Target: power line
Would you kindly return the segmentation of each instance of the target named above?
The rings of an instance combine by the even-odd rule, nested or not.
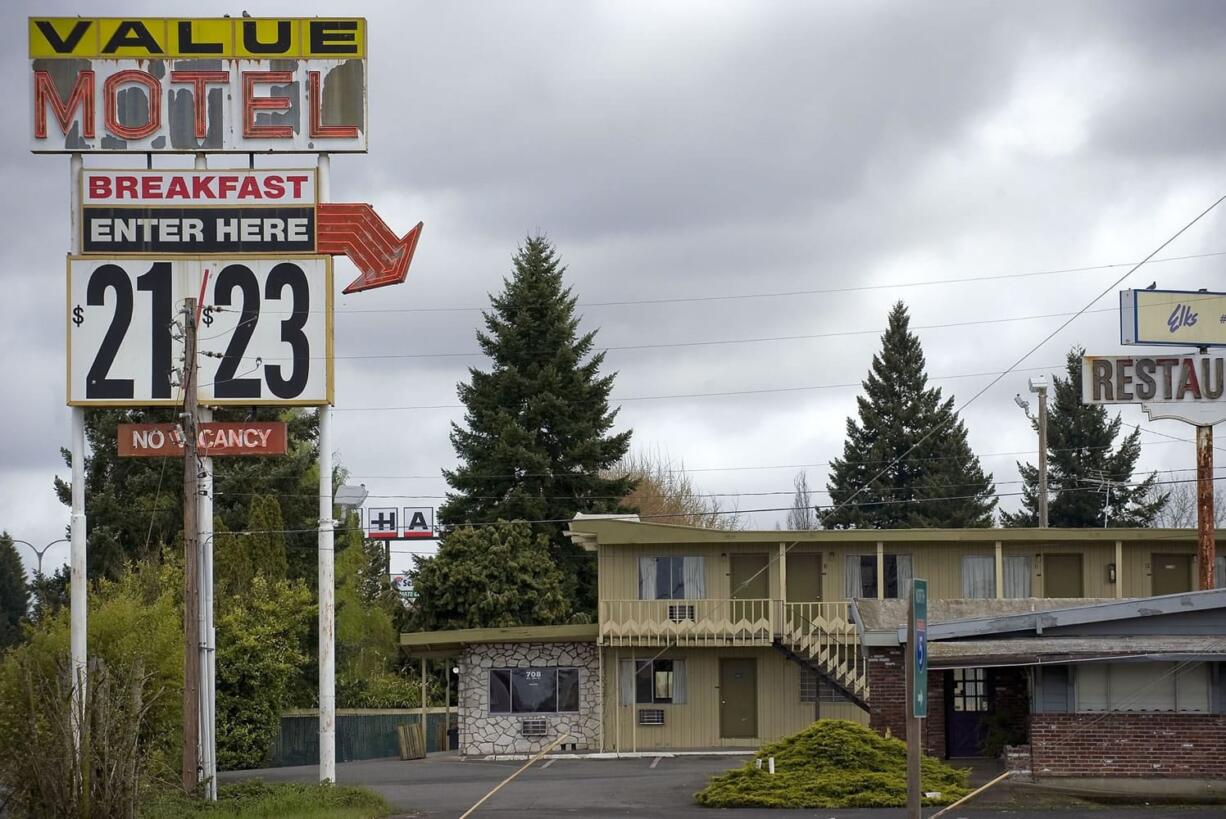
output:
[[[617,402],[624,402],[742,396],[762,394],[771,394],[861,387],[863,382],[842,383],[785,387],[775,387],[711,392],[633,396],[611,396],[608,401]],[[438,404],[432,405],[373,406],[369,407],[333,407],[332,412],[410,411],[415,410],[460,409],[465,407],[461,404]],[[980,377],[997,376],[989,387],[1000,381],[999,379],[1010,372],[1032,372],[1057,369],[1051,365],[1043,367],[1019,368],[1003,371],[994,371],[937,376],[929,376],[928,381],[947,380]]]
[[[603,301],[577,302],[576,306],[582,308],[713,302],[768,298],[791,298],[800,296],[832,294],[958,284],[986,281],[996,281],[1073,273],[1103,271],[1129,267],[1134,269],[1146,261],[1153,263],[1167,263],[1226,255],[1226,250],[1158,259],[1147,259],[1140,263],[1126,262],[1015,273],[869,285],[703,296],[653,298],[649,299],[626,299]],[[422,307],[336,308],[337,313],[363,314],[368,313],[427,313],[478,312],[490,309],[487,305],[478,307]]]
[[[810,340],[866,335],[881,335],[885,329],[862,329],[858,330],[733,339],[720,339],[603,346],[598,352],[620,352],[644,350],[686,348]],[[333,360],[381,360],[451,358],[471,358],[486,357],[485,353],[479,350],[461,352],[413,353],[386,353],[343,355],[332,356]],[[910,326],[914,331],[957,328],[1067,317],[1073,314],[1066,312],[995,318]],[[263,355],[262,361],[285,361],[302,360],[291,356],[268,357]],[[1104,313],[1115,313],[1114,307],[1089,312]],[[328,356],[308,356],[307,360],[326,360]],[[255,356],[241,356],[240,359],[255,359]]]

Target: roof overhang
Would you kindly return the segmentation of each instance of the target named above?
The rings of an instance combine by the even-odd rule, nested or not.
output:
[[[854,543],[917,544],[988,543],[1045,545],[1055,543],[1092,542],[1151,542],[1195,544],[1197,535],[1194,529],[1109,528],[890,529],[792,530],[724,530],[640,520],[636,515],[580,515],[568,523],[567,536],[586,549],[594,550],[597,543],[604,546],[662,545],[673,544],[822,543],[839,544]],[[1226,547],[1226,534],[1221,540]]]
[[[477,644],[538,642],[545,643],[572,642],[596,642],[598,635],[598,626],[594,624],[566,624],[560,625],[462,629],[422,632],[407,632],[400,635],[401,649],[407,656],[437,658],[457,656],[465,646]]]

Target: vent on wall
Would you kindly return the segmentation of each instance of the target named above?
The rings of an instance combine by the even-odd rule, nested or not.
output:
[[[535,718],[521,720],[521,736],[526,737],[543,737],[547,735],[547,721],[544,719]]]
[[[692,621],[695,620],[695,606],[691,604],[672,604],[668,606],[668,616],[671,621],[676,622]]]
[[[639,709],[639,725],[664,725],[664,709]]]

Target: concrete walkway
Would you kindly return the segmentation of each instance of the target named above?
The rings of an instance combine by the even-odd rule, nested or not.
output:
[[[613,760],[556,759],[538,762],[486,802],[473,816],[524,819],[539,817],[687,817],[751,819],[781,819],[801,816],[822,819],[894,819],[906,816],[902,809],[812,810],[754,810],[718,811],[696,807],[691,796],[705,785],[710,776],[744,763],[740,758],[688,756]],[[516,761],[462,761],[452,752],[414,761],[391,759],[338,764],[339,782],[365,786],[381,794],[403,816],[456,818],[524,763]],[[991,808],[950,812],[950,819],[979,819],[984,816],[1014,819],[1085,816],[1160,819],[1222,819],[1223,808],[1122,808],[1037,802],[1025,791],[1000,795]],[[221,773],[222,782],[256,778],[268,781],[317,781],[317,769],[313,766]]]

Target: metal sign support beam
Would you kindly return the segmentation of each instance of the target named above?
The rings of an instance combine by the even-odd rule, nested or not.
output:
[[[78,781],[84,769],[84,708],[87,680],[87,594],[88,588],[86,550],[87,522],[85,508],[85,422],[84,407],[71,407],[71,471],[70,568],[70,644],[72,676],[72,733],[77,757],[75,771]],[[73,153],[70,162],[70,246],[75,254],[80,248],[80,235],[78,227],[80,191],[79,180],[83,159],[81,153]]]
[[[318,591],[319,732],[319,777],[321,782],[336,782],[335,739],[335,600],[334,577],[334,538],[331,431],[331,406],[325,403],[318,410],[319,486]],[[323,152],[318,159],[318,177],[320,202],[326,202],[330,197],[330,156]]]

